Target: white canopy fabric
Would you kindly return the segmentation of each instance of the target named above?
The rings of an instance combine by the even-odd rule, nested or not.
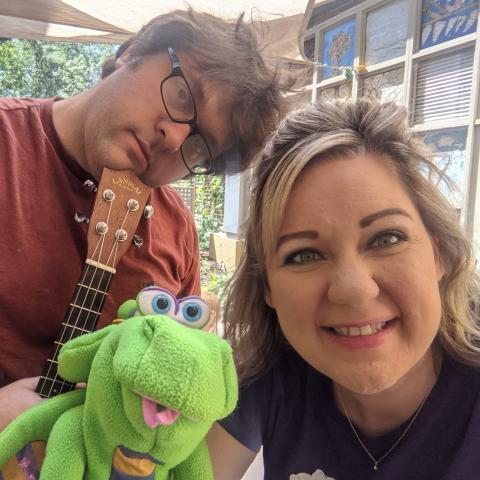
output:
[[[187,4],[184,0],[8,0],[0,0],[0,37],[8,37],[38,39],[47,39],[59,41],[81,41],[113,43],[120,43],[138,30],[154,16],[179,8],[185,8]],[[263,30],[265,44],[272,54],[294,58],[299,55],[298,40],[299,29],[308,0],[190,0],[188,4],[197,10],[214,14],[226,18],[234,18],[244,11],[247,19],[263,20],[266,26]]]

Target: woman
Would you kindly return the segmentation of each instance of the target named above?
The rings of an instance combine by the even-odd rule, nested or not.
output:
[[[284,121],[259,160],[255,176],[254,196],[247,228],[245,257],[230,286],[225,307],[226,334],[235,349],[243,391],[235,414],[210,431],[208,439],[216,480],[239,479],[263,444],[266,480],[299,479],[438,479],[453,480],[478,478],[480,467],[480,369],[479,329],[474,320],[477,290],[470,244],[459,226],[457,215],[431,181],[444,176],[429,160],[430,153],[407,128],[405,112],[393,104],[379,104],[363,98],[356,102],[319,104],[294,113]]]

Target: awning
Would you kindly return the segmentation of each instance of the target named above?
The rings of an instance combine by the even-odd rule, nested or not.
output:
[[[171,0],[167,1],[149,0],[0,0],[0,37],[7,37],[64,41],[72,41],[110,43],[120,43],[138,30],[154,16],[179,8],[185,8],[186,4],[185,0]],[[227,18],[235,18],[244,10],[248,19],[265,21],[265,28],[262,29],[267,47],[272,53],[293,58],[299,56],[298,41],[299,29],[308,0],[193,0],[188,2],[193,8]]]

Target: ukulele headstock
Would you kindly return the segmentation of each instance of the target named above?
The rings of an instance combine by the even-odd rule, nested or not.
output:
[[[100,181],[93,211],[87,236],[88,249],[87,256],[87,262],[97,264],[103,268],[114,272],[117,264],[130,245],[135,231],[142,215],[151,190],[144,184],[129,170],[115,170],[104,168]]]

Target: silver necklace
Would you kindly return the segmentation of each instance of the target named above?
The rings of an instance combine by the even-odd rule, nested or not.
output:
[[[375,458],[368,449],[360,437],[350,418],[342,396],[339,389],[337,389],[338,394],[344,411],[350,426],[356,438],[363,449],[369,457],[373,462],[373,470],[375,471],[379,470],[379,465],[398,445],[405,436],[411,427],[418,415],[426,401],[428,395],[424,398],[422,402],[400,436],[392,446],[378,459]]]

